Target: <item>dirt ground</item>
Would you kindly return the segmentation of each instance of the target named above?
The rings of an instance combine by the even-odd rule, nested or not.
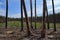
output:
[[[24,31],[20,32],[20,28],[10,28],[6,29],[4,28],[0,28],[0,40],[60,40],[60,30],[55,31],[57,32],[52,32],[52,30],[47,30],[46,33],[46,37],[44,38],[39,38],[41,37],[40,30],[31,30],[31,35],[30,36],[26,36],[27,34],[26,28]],[[51,33],[50,34],[50,32],[51,32]]]

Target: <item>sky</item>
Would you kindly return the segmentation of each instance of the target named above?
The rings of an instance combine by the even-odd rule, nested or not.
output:
[[[8,0],[8,17],[15,18],[20,18],[21,17],[21,13],[20,0]],[[37,11],[36,9],[37,15],[38,16],[42,16],[43,12],[43,0],[36,0],[37,7],[36,6]],[[1,16],[5,16],[6,14],[6,0],[0,0],[0,14]],[[54,0],[55,12],[56,13],[60,12],[60,0]],[[53,14],[52,9],[52,0],[45,0],[47,1],[48,13],[49,14]],[[30,0],[24,0],[26,5],[27,13],[29,17],[31,16],[30,9]],[[35,10],[34,3],[35,0],[32,0],[33,13],[33,17],[35,15],[34,8]],[[23,15],[25,18],[24,14],[23,12]]]

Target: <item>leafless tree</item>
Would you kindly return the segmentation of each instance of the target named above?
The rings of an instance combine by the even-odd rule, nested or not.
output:
[[[35,29],[37,29],[36,26],[36,0],[35,1]]]
[[[31,34],[29,26],[29,22],[27,14],[26,8],[24,0],[21,0],[22,2],[23,7],[26,20],[27,30],[27,35],[29,36]]]
[[[41,36],[43,38],[45,38],[46,29],[45,20],[46,16],[45,18],[45,14],[46,10],[45,12],[46,8],[45,10],[46,6],[46,0],[43,0],[43,14],[42,25]]]
[[[46,18],[47,24],[47,28],[50,29],[49,24],[49,20],[48,13],[47,2],[46,3],[46,14],[47,14]]]
[[[20,1],[21,7],[21,30],[19,31],[23,31],[23,10],[22,3],[21,2],[23,1]]]
[[[8,18],[8,0],[6,0],[6,19],[5,28],[7,28],[7,24]]]
[[[56,24],[55,13],[54,4],[54,0],[52,0],[52,4],[53,12],[53,19],[54,27],[54,31],[56,31]]]
[[[31,29],[33,29],[32,20],[32,13],[33,15],[32,10],[32,0],[30,0],[30,4],[31,16]]]

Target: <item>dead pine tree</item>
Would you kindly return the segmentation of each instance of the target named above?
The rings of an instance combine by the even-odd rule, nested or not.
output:
[[[41,36],[41,38],[45,38],[46,29],[45,20],[46,16],[45,18],[45,10],[46,4],[46,0],[43,0],[43,14],[42,25]]]
[[[36,26],[36,0],[35,1],[35,29],[37,29]]]
[[[21,30],[19,31],[23,31],[23,12],[22,1],[20,1],[21,7]]]
[[[30,0],[30,4],[31,16],[31,29],[33,29],[32,20],[32,13],[33,15],[32,10],[32,0]]]
[[[6,14],[5,23],[5,27],[7,30],[7,26],[8,16],[8,0],[6,0]]]
[[[46,12],[47,16],[46,17],[47,21],[46,19],[47,23],[47,29],[50,29],[49,24],[49,20],[48,13],[47,2],[46,3]]]
[[[29,22],[27,14],[26,8],[24,0],[21,0],[22,2],[23,7],[26,20],[27,30],[27,36],[30,36],[31,34],[29,26]]]
[[[54,4],[54,0],[52,0],[52,4],[53,12],[53,19],[54,27],[54,31],[56,31],[56,24],[55,13]]]

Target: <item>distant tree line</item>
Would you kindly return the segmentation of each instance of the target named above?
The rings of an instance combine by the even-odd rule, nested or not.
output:
[[[56,18],[56,23],[60,23],[60,13],[57,13],[55,14]],[[8,21],[21,21],[21,19],[19,18],[9,18],[8,16]],[[52,14],[48,16],[50,24],[51,23],[53,22],[53,15]],[[5,16],[0,16],[0,23],[5,22]],[[38,17],[36,19],[37,22],[42,22],[42,16]],[[35,21],[35,17],[33,17],[32,19],[33,23]],[[29,17],[29,21],[31,21],[31,17]],[[25,18],[23,18],[23,19],[25,23]],[[46,16],[46,18],[47,18],[47,17]]]

